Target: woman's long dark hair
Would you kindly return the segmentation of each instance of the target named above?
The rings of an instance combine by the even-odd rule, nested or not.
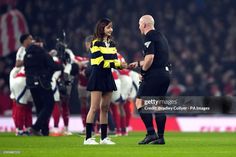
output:
[[[104,30],[104,29],[108,24],[112,22],[111,20],[107,18],[102,18],[104,19],[100,19],[97,23],[95,29],[94,39],[104,40],[103,39],[105,35]],[[110,36],[109,38],[111,38]]]

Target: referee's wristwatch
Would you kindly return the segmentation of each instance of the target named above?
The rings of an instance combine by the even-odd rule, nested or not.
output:
[[[140,61],[137,62],[139,68],[140,66],[141,68]]]
[[[146,71],[142,69],[141,70],[141,75],[144,77],[145,76],[147,71]]]

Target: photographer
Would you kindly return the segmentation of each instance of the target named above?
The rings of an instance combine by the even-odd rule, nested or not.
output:
[[[37,119],[34,125],[32,126],[31,130],[31,134],[40,136],[42,135],[47,136],[49,135],[49,131],[48,122],[52,112],[53,108],[54,101],[53,94],[51,87],[51,81],[53,73],[58,70],[62,70],[63,66],[55,63],[50,55],[46,53],[45,49],[43,47],[43,42],[39,40],[38,40],[27,48],[26,50],[26,54],[24,58],[24,62],[26,78],[26,84],[28,88],[29,88],[33,98],[34,103],[35,103],[37,114]]]
[[[69,102],[71,95],[72,85],[74,82],[74,78],[79,72],[79,68],[77,63],[74,63],[75,56],[71,50],[67,48],[67,46],[65,43],[58,40],[56,44],[56,49],[49,52],[51,56],[52,54],[54,61],[63,63],[64,67],[65,67],[63,71],[60,72],[60,74],[56,80],[53,74],[53,83],[54,99],[61,102],[55,103],[54,108],[52,114],[54,121],[54,128],[52,132],[52,135],[57,135],[59,130],[58,128],[60,117],[61,115],[64,123],[64,127],[63,134],[66,135],[70,135],[72,134],[68,129],[70,112],[69,107]],[[60,91],[58,92],[59,96],[57,98],[55,90],[56,90]]]

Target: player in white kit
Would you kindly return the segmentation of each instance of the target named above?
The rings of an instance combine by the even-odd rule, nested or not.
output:
[[[23,60],[26,53],[26,48],[32,43],[33,39],[31,35],[29,34],[24,34],[20,37],[20,41],[22,45],[18,50],[16,56],[16,62],[15,66],[10,73],[9,79],[10,85],[11,94],[10,96],[13,102],[13,106],[12,115],[16,128],[16,135],[29,135],[29,128],[31,127],[32,123],[32,107],[33,106],[29,105],[30,100],[32,103],[32,98],[30,92],[26,87],[26,82],[25,73],[23,65]]]

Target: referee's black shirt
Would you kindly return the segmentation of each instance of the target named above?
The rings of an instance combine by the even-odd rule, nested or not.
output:
[[[160,31],[156,30],[151,30],[145,35],[143,53],[144,57],[149,54],[154,54],[154,59],[151,67],[145,72],[148,73],[153,70],[159,69],[163,69],[164,70],[167,65],[168,67],[169,59],[169,48],[168,43],[166,38]]]
[[[154,54],[154,58],[151,67],[145,71],[141,70],[141,73],[143,77],[142,81],[141,81],[137,95],[137,99],[146,96],[165,96],[170,82],[170,78],[168,66],[169,60],[169,51],[168,44],[167,40],[162,33],[157,30],[150,30],[145,36],[144,46],[143,50],[144,56],[151,54]]]

